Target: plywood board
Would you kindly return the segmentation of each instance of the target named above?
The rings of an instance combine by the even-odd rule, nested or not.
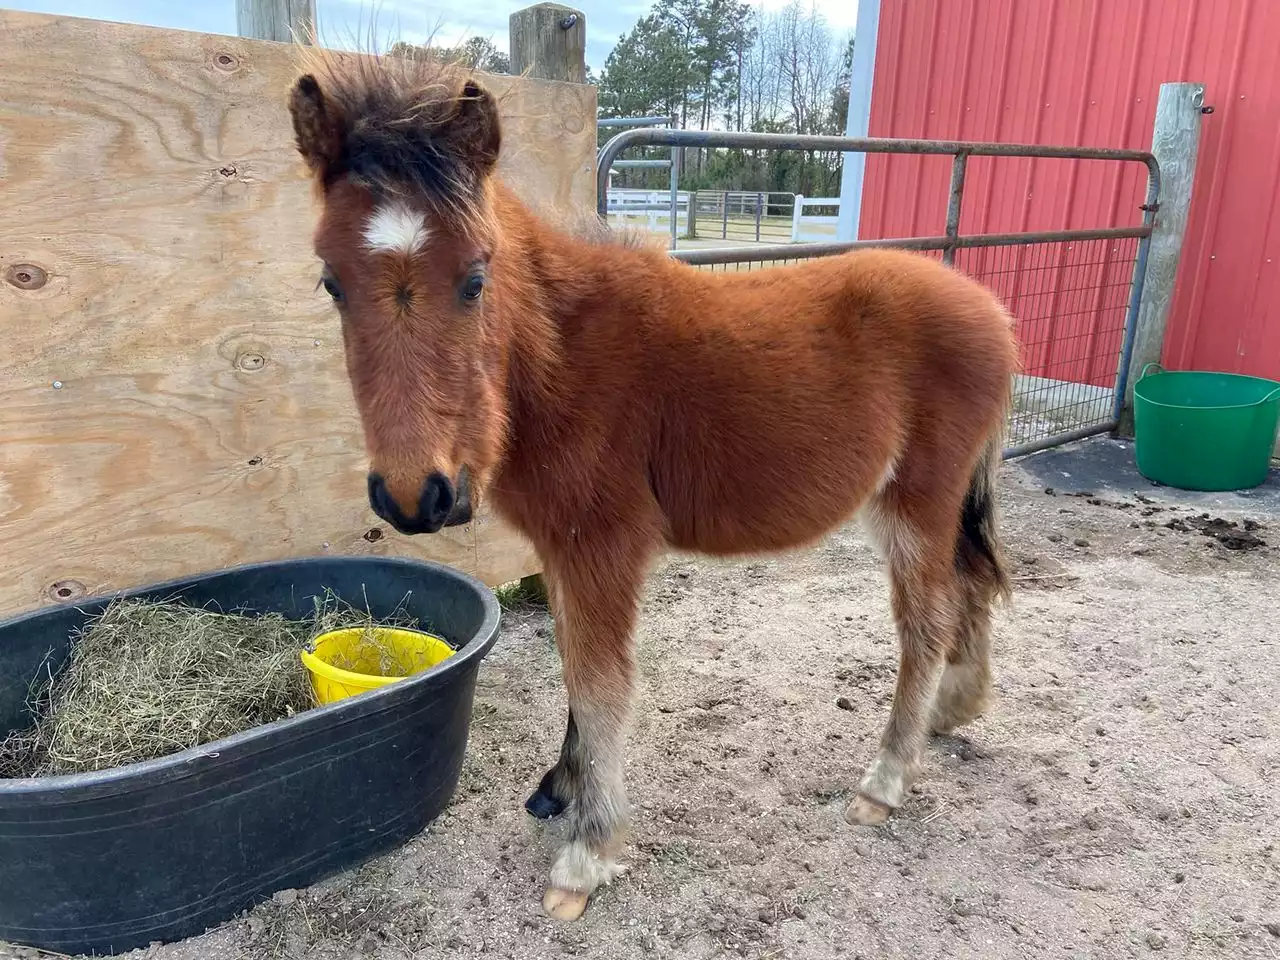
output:
[[[363,443],[343,365],[337,316],[316,284],[318,265],[309,245],[315,211],[293,144],[285,96],[295,73],[294,51],[282,44],[0,10],[0,400],[0,616],[91,593],[247,562],[326,553],[387,553],[443,560],[495,584],[538,569],[530,545],[490,516],[437,537],[404,538],[377,521],[365,502]],[[536,206],[589,211],[594,200],[595,90],[588,86],[494,77],[490,82],[502,99],[506,134],[500,171]]]

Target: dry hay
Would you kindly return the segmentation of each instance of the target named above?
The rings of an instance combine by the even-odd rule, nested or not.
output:
[[[404,616],[377,622],[367,613],[328,596],[318,600],[314,617],[302,622],[274,614],[256,616],[189,607],[179,603],[127,599],[115,600],[75,636],[70,658],[58,674],[32,690],[31,705],[35,726],[14,732],[0,742],[0,777],[27,777],[96,771],[168,755],[306,711],[316,705],[309,677],[298,655],[325,631],[344,627],[417,626]]]

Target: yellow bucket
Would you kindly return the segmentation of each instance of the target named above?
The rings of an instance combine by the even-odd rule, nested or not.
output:
[[[313,690],[319,704],[327,704],[393,683],[438,664],[454,654],[454,649],[438,637],[424,632],[399,628],[355,627],[326,632],[316,639],[313,653],[303,649],[300,654],[303,663],[310,673]]]

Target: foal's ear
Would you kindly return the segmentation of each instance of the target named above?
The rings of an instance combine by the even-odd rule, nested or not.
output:
[[[291,90],[289,106],[293,121],[297,147],[315,176],[324,179],[339,162],[342,147],[341,120],[334,106],[325,96],[318,82],[312,74],[306,74],[298,79]]]
[[[457,111],[449,127],[448,135],[465,161],[483,175],[487,175],[497,163],[501,141],[500,123],[497,106],[493,96],[473,79],[469,79],[464,85],[458,101]]]

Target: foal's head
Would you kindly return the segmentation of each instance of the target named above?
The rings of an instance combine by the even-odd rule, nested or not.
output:
[[[373,511],[404,533],[433,532],[471,519],[473,494],[500,459],[505,429],[501,381],[502,357],[492,311],[490,262],[498,236],[492,213],[490,178],[499,155],[500,131],[495,99],[468,76],[442,64],[319,54],[316,68],[296,81],[289,101],[298,147],[312,173],[323,206],[313,243],[323,265],[320,279],[341,317],[347,367],[371,459],[367,488]]]

